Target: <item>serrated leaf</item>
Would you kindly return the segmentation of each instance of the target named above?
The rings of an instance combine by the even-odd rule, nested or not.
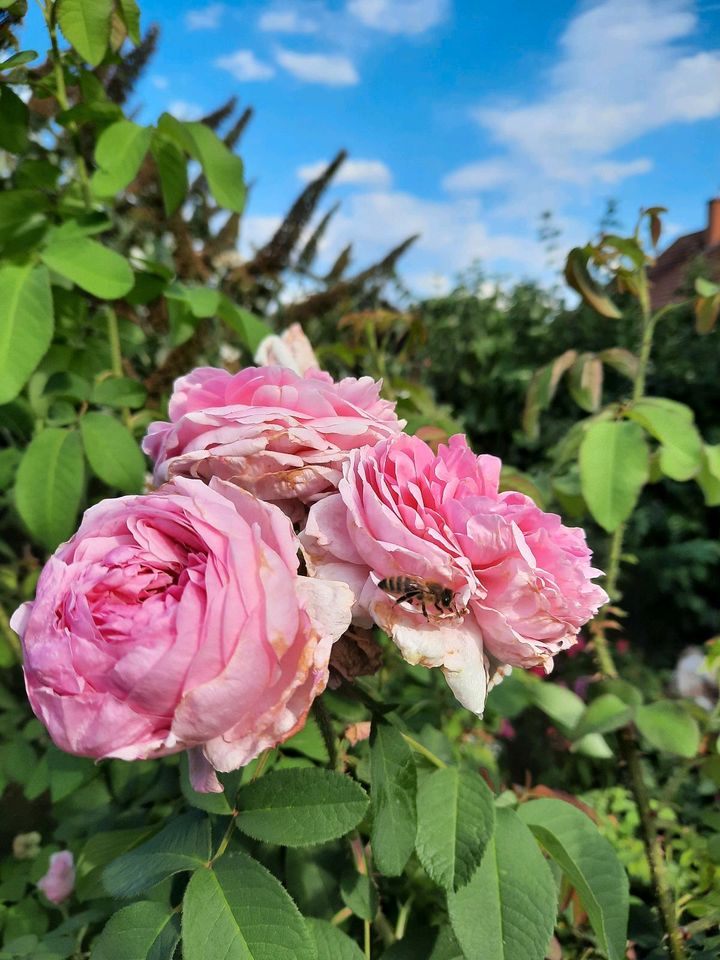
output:
[[[311,918],[306,918],[306,924],[314,941],[317,952],[317,960],[363,960],[364,955],[357,944],[337,928],[327,921]]]
[[[99,169],[92,175],[91,186],[96,197],[113,197],[124,189],[135,179],[150,146],[153,135],[153,128],[143,127],[128,120],[122,119],[105,128],[98,138],[95,150],[95,161]]]
[[[590,733],[608,733],[626,725],[632,717],[633,709],[617,696],[611,693],[607,693],[599,696],[590,703],[581,716],[572,734],[574,739],[578,739]]]
[[[612,845],[599,832],[589,817],[577,808],[561,800],[551,799],[538,799],[519,806],[518,815],[530,828],[551,857],[560,867],[578,894],[598,940],[600,948],[610,960],[624,960],[626,950],[629,898],[627,876]]]
[[[0,87],[0,148],[12,153],[19,154],[26,150],[28,143],[27,137],[29,118],[29,111],[26,105],[10,87],[5,85]]]
[[[498,808],[496,829],[480,867],[466,886],[456,892],[448,894],[448,908],[452,926],[466,960],[544,960],[556,917],[557,906],[555,885],[552,874],[531,833],[514,811],[507,808]]]
[[[585,705],[582,699],[570,689],[546,680],[532,686],[530,691],[533,703],[562,728],[563,732],[568,732],[575,727],[585,709]]]
[[[379,904],[378,891],[373,878],[366,872],[360,872],[354,864],[350,864],[342,874],[340,885],[340,892],[343,903],[357,916],[371,922],[376,916]]]
[[[201,164],[210,189],[219,206],[234,212],[242,213],[245,202],[244,166],[241,158],[232,152],[208,126],[199,122],[185,122],[181,124],[192,144],[192,153]]]
[[[140,26],[140,10],[135,0],[119,0],[119,13],[126,28],[129,37],[135,45],[139,45],[141,41]]]
[[[47,246],[40,253],[41,258],[48,267],[64,277],[74,282],[82,289],[102,299],[111,300],[122,297],[131,290],[134,284],[133,271],[125,258],[98,242],[85,237],[70,239],[65,235],[57,237],[51,236]]]
[[[602,399],[603,371],[602,361],[593,354],[585,353],[580,355],[571,368],[568,381],[568,387],[571,395],[580,408],[591,413],[598,410]]]
[[[635,716],[635,722],[642,735],[656,749],[675,755],[690,758],[695,757],[699,749],[701,737],[697,721],[681,703],[670,701],[659,701],[638,707]]]
[[[185,155],[175,141],[162,133],[156,132],[151,143],[151,152],[158,169],[165,213],[169,216],[175,212],[185,199],[188,189],[187,160]]]
[[[150,840],[112,862],[103,872],[103,884],[110,896],[130,898],[148,890],[161,880],[182,871],[195,870],[206,865],[211,857],[210,821],[207,817],[196,813],[190,813],[172,819],[167,826]]]
[[[606,531],[613,532],[632,512],[649,472],[649,455],[644,432],[638,424],[629,422],[597,420],[588,426],[581,443],[579,457],[581,485],[584,498],[593,516]]]
[[[17,510],[33,538],[50,551],[55,549],[59,543],[69,538],[76,526],[76,519],[84,488],[84,460],[79,432],[58,428],[46,428],[34,437],[24,454],[17,471],[14,497]]]
[[[702,455],[702,440],[694,424],[693,410],[683,404],[660,397],[652,397],[635,402],[627,411],[627,416],[640,424],[656,439],[661,443],[660,456],[660,466],[663,473],[672,479],[679,481],[685,481],[695,476],[700,471]]]
[[[96,412],[89,412],[80,419],[80,428],[85,452],[89,463],[94,473],[109,486],[125,493],[138,493],[142,490],[146,468],[144,458],[137,443],[126,427],[118,420],[107,414]]]
[[[89,837],[81,851],[76,868],[77,876],[74,894],[80,901],[101,898],[106,896],[101,880],[102,871],[109,863],[130,850],[146,839],[151,831],[147,828],[139,827],[96,833]]]
[[[58,23],[66,39],[91,66],[98,66],[104,57],[109,42],[111,13],[113,8],[113,0],[58,0],[56,7]]]
[[[416,849],[420,860],[427,873],[437,884],[450,891],[458,889],[468,882],[481,861],[494,829],[494,807],[492,794],[480,775],[471,771],[461,771],[453,766],[436,771],[422,782],[417,797],[417,828]]]
[[[221,295],[219,307],[219,316],[227,325],[239,335],[250,352],[254,354],[262,340],[273,332],[267,324],[248,310],[237,306],[225,295]]]
[[[91,392],[90,399],[93,404],[108,406],[119,409],[126,407],[132,409],[142,407],[146,399],[147,391],[141,383],[134,379],[122,377],[109,377],[95,384]]]
[[[0,404],[4,404],[15,398],[49,347],[54,328],[52,299],[48,273],[44,267],[28,264],[20,266],[6,262],[0,269]]]
[[[398,730],[386,723],[374,723],[370,741],[371,799],[372,823],[371,838],[374,862],[380,872],[388,876],[400,876],[414,849],[417,825],[416,804],[417,776],[412,753]]]
[[[140,901],[122,909],[112,916],[99,936],[94,942],[90,956],[90,960],[138,960],[167,960],[172,957],[180,937],[180,918],[177,912],[171,911],[161,903],[153,901]]]
[[[331,771],[313,768],[283,770],[267,774],[261,778],[242,787],[239,792],[237,825],[240,830],[255,839],[287,846],[302,846],[322,843],[345,835],[359,823],[368,808],[368,797],[360,785],[347,776]]]
[[[17,68],[26,64],[38,58],[38,53],[33,50],[21,51],[12,55],[7,59],[0,63],[0,71],[5,71]]]
[[[218,860],[213,869],[199,869],[191,879],[184,896],[182,930],[184,960],[208,960],[216,957],[225,960],[317,960],[317,952],[308,928],[295,905],[278,880],[256,861],[242,853],[230,853]]]
[[[617,319],[621,318],[621,313],[612,301],[597,284],[588,271],[588,252],[580,248],[573,248],[568,255],[564,272],[566,280],[569,286],[576,290],[585,302],[603,316],[612,319]]]

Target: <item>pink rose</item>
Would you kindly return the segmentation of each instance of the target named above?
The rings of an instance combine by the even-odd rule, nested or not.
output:
[[[380,385],[368,377],[359,379],[347,378],[335,383],[327,373],[309,369],[302,377],[286,367],[246,368],[233,375],[222,369],[200,368],[177,380],[169,406],[170,422],[152,422],[142,447],[155,463],[155,479],[159,483],[179,474],[207,480],[214,476],[234,482],[264,500],[309,503],[337,488],[343,464],[352,450],[397,435],[404,424],[395,417],[394,404],[379,398]]]
[[[326,686],[331,645],[349,625],[352,598],[347,586],[298,576],[298,543],[289,520],[282,511],[223,481],[203,482],[181,478],[151,494],[104,501],[87,510],[79,531],[50,558],[38,581],[36,599],[15,612],[11,623],[23,641],[26,686],[33,709],[60,748],[76,755],[130,759],[160,756],[191,748],[191,776],[197,790],[221,790],[212,768],[225,771],[241,767],[265,749],[286,739],[302,726],[313,699]]]
[[[487,689],[508,666],[552,668],[552,656],[576,642],[578,631],[607,599],[605,592],[590,580],[600,572],[592,568],[583,530],[565,527],[558,516],[542,512],[527,496],[514,492],[499,493],[500,460],[491,456],[474,456],[461,436],[452,437],[436,454],[419,438],[406,436],[355,452],[344,469],[338,492],[312,506],[302,539],[311,575],[346,580],[356,597],[354,616],[360,622],[374,620],[391,636],[408,662],[441,667],[460,702],[477,713],[483,710]],[[436,585],[436,595],[412,596],[399,604],[403,581],[387,584],[387,578],[403,578]]]
[[[75,870],[73,854],[66,850],[51,854],[48,871],[37,883],[37,886],[51,902],[58,904],[67,899],[73,891],[75,883]]]

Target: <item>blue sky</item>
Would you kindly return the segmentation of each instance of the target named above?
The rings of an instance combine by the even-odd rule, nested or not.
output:
[[[720,190],[720,2],[710,0],[597,0],[593,2],[469,0],[250,0],[203,3],[196,0],[141,0],[144,26],[157,21],[162,31],[159,51],[136,95],[142,121],[151,122],[165,108],[190,119],[210,110],[232,93],[257,113],[240,146],[252,190],[243,240],[246,250],[266,239],[313,169],[344,146],[351,158],[324,204],[343,200],[322,251],[327,263],[351,239],[359,269],[412,232],[423,235],[402,268],[406,281],[420,293],[438,290],[472,261],[480,260],[490,272],[512,277],[545,275],[546,257],[536,237],[540,211],[552,209],[565,246],[584,241],[595,228],[609,196],[619,200],[621,220],[630,227],[641,204],[669,206],[668,237],[703,226],[706,200]],[[28,25],[27,42],[38,39],[34,24]]]

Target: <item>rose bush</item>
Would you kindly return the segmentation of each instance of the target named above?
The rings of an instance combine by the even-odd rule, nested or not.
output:
[[[155,480],[159,483],[177,475],[229,479],[263,499],[283,503],[297,517],[297,502],[309,503],[337,488],[342,466],[350,451],[398,435],[403,425],[395,415],[394,404],[379,398],[380,384],[369,378],[346,378],[335,383],[328,374],[310,369],[302,376],[285,367],[273,366],[260,368],[248,367],[233,375],[219,368],[199,368],[177,380],[169,405],[170,422],[152,422],[142,447],[155,463]]]
[[[103,501],[88,510],[78,532],[50,558],[38,581],[36,599],[17,610],[11,623],[22,639],[26,685],[31,704],[58,746],[69,753],[92,757],[147,758],[190,749],[191,778],[197,790],[221,790],[213,769],[227,771],[242,766],[266,748],[285,740],[301,727],[313,699],[326,686],[331,645],[349,625],[351,593],[343,583],[323,583],[298,574],[297,542],[289,520],[279,509],[230,484],[213,478],[208,486],[198,480],[180,478],[152,494]]]
[[[541,511],[530,498],[518,492],[499,492],[500,462],[495,456],[474,456],[463,436],[454,436],[436,454],[418,437],[402,437],[354,452],[345,465],[338,492],[312,506],[302,539],[312,575],[344,580],[353,587],[357,622],[376,622],[391,636],[408,662],[441,667],[460,702],[481,714],[489,687],[510,666],[552,668],[553,656],[575,643],[580,629],[608,598],[604,590],[591,581],[601,572],[592,568],[583,530],[565,527],[558,516]],[[411,578],[450,589],[453,599],[448,609],[435,606],[428,596],[425,611],[415,599],[403,602],[378,585],[388,577]]]

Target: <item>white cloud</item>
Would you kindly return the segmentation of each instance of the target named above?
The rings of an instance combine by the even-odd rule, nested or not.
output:
[[[391,184],[392,176],[388,166],[379,160],[359,159],[349,159],[343,163],[333,179],[334,184],[355,184],[369,186],[386,187]],[[325,160],[298,167],[297,174],[300,179],[306,182],[316,179],[327,167]]]
[[[262,14],[258,22],[258,26],[261,31],[294,34],[311,34],[317,32],[318,26],[314,20],[302,16],[295,10],[288,9],[286,10],[271,10]]]
[[[446,17],[448,5],[447,0],[348,0],[347,10],[367,26],[390,33],[412,35],[421,33],[434,26]]]
[[[496,160],[492,159],[466,165],[457,169],[446,175],[442,182],[443,188],[449,192],[456,193],[471,193],[488,191],[507,184],[515,177],[511,164],[506,160]]]
[[[276,51],[276,59],[281,66],[300,80],[311,83],[317,83],[329,86],[343,86],[354,85],[359,82],[359,77],[353,63],[347,57],[337,54],[313,54],[299,53],[280,48]]]
[[[543,265],[543,254],[536,242],[525,235],[492,230],[480,213],[480,205],[476,199],[460,199],[449,201],[432,201],[399,191],[374,191],[350,196],[330,224],[327,233],[328,259],[351,241],[358,261],[365,262],[379,258],[390,248],[413,234],[421,234],[415,246],[408,252],[406,270],[421,274],[452,275],[478,259],[487,262],[511,264],[518,273],[539,272]]]
[[[580,12],[571,20],[560,40],[560,59],[549,75],[546,94],[529,103],[478,108],[474,114],[479,123],[514,156],[528,162],[550,179],[582,183],[596,178],[613,183],[623,176],[643,172],[637,159],[618,164],[609,171],[605,163],[612,152],[622,149],[646,134],[670,124],[720,116],[720,50],[693,52],[687,44],[697,29],[697,19],[688,0],[604,0]]]
[[[615,184],[628,177],[646,173],[653,169],[653,162],[648,158],[639,158],[629,162],[607,161],[595,163],[591,168],[593,175],[602,182],[608,184]]]
[[[192,31],[201,30],[210,30],[217,29],[220,25],[223,13],[225,12],[225,6],[221,3],[212,3],[206,7],[187,11],[185,15],[185,24],[187,29]]]
[[[201,118],[205,112],[201,106],[195,103],[178,99],[169,103],[167,109],[170,114],[180,120],[192,121]]]
[[[231,73],[240,82],[267,80],[276,74],[273,66],[258,59],[251,50],[238,50],[231,54],[221,56],[215,59],[214,65]]]

